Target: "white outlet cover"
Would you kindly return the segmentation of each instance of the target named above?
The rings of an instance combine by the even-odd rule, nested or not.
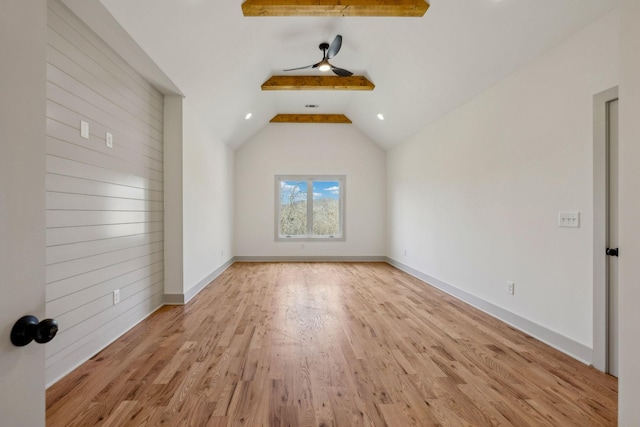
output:
[[[109,148],[113,148],[113,134],[109,132],[106,132],[105,141],[107,147]]]
[[[113,295],[113,303],[114,305],[119,303],[120,301],[120,290],[118,289],[119,290],[114,290]]]
[[[89,139],[89,123],[83,120],[81,120],[80,125],[80,133],[82,138]]]

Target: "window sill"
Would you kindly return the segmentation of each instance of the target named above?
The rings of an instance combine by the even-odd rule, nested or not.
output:
[[[346,240],[345,236],[325,237],[301,236],[294,236],[284,237],[278,236],[274,241],[281,242],[333,242],[338,241],[342,242]]]

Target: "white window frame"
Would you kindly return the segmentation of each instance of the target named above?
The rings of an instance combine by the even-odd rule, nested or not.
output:
[[[297,242],[304,241],[346,241],[346,175],[275,175],[275,241],[287,242],[293,241]],[[334,181],[339,182],[340,190],[339,199],[340,234],[332,236],[320,236],[312,234],[313,226],[313,198],[312,183],[315,181]],[[307,234],[298,236],[289,236],[280,234],[281,209],[281,181],[307,181]]]

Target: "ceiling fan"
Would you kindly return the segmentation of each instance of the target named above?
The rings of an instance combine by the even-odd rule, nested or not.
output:
[[[326,42],[319,45],[319,49],[323,51],[323,59],[319,62],[315,64],[303,67],[282,70],[285,71],[292,71],[296,70],[317,68],[321,71],[325,72],[330,70],[339,76],[350,76],[354,74],[350,71],[331,65],[328,60],[337,55],[340,50],[342,43],[342,35],[337,35],[330,45]]]

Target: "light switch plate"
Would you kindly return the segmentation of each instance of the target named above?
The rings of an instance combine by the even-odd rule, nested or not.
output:
[[[105,141],[107,147],[109,148],[113,148],[113,134],[109,132],[106,132]]]
[[[515,286],[514,282],[508,281],[506,283],[506,292],[511,295],[514,295],[515,293]]]
[[[89,139],[89,123],[83,120],[81,120],[80,125],[80,133],[82,138]]]
[[[562,227],[579,228],[580,226],[580,212],[559,212],[558,219],[558,227]]]

